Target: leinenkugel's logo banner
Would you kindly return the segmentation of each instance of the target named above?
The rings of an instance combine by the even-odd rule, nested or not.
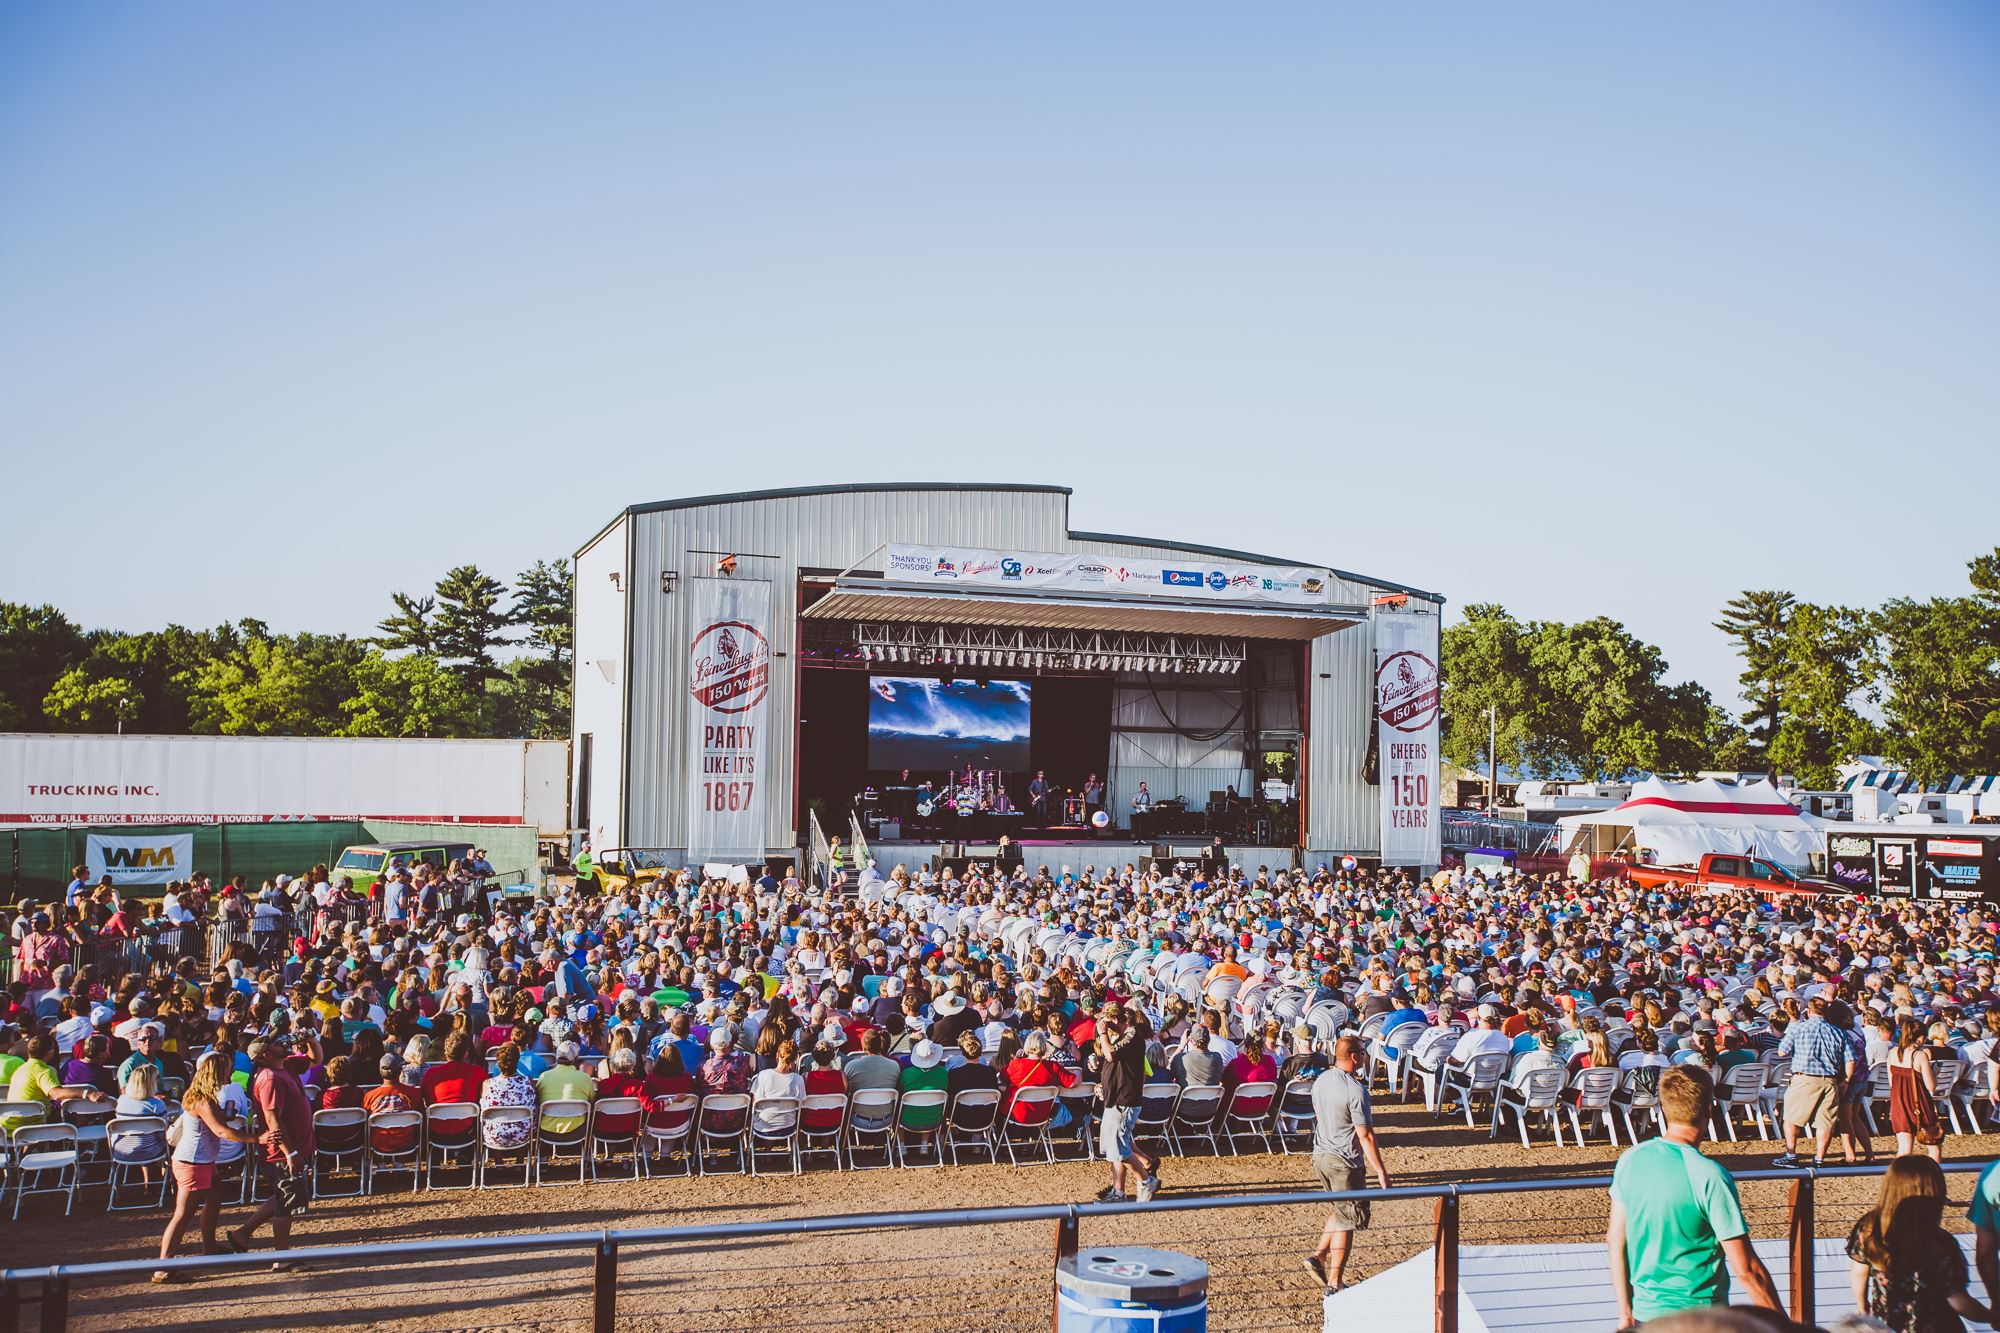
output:
[[[687,787],[689,795],[688,848],[691,857],[721,860],[762,858],[765,840],[766,778],[764,761],[772,661],[768,632],[772,585],[767,581],[720,578],[692,578],[691,633],[688,650],[689,711]]]
[[[1377,672],[1375,685],[1382,820],[1381,853],[1383,865],[1432,867],[1441,863],[1441,849],[1438,801],[1440,684],[1438,667],[1439,619],[1434,614],[1382,613],[1375,618]]]
[[[95,881],[108,874],[115,886],[162,884],[187,878],[193,873],[194,839],[192,834],[150,836],[132,836],[87,834],[85,862],[90,879]]]
[[[892,583],[1002,590],[1027,589],[1114,593],[1187,599],[1257,602],[1317,606],[1332,602],[1328,571],[1309,568],[1217,564],[1192,556],[1149,559],[890,544],[885,555],[884,580]]]

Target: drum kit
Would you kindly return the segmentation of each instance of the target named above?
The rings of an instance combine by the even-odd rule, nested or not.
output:
[[[992,811],[1002,809],[1005,804],[1005,772],[997,769],[980,769],[968,766],[964,771],[953,773],[941,791],[930,800],[918,803],[917,814],[927,819],[939,805],[955,810],[960,816],[969,816],[982,810]]]

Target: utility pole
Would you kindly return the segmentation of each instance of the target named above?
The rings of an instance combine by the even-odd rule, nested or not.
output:
[[[1489,817],[1497,817],[1498,806],[1497,759],[1497,705],[1489,705],[1489,776],[1488,813]]]

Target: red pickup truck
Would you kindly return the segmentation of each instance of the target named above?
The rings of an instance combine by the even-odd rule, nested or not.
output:
[[[1768,860],[1746,855],[1710,853],[1703,856],[1698,866],[1632,865],[1626,873],[1629,881],[1642,887],[1658,888],[1673,884],[1683,886],[1695,885],[1722,890],[1748,890],[1769,894],[1811,894],[1845,891],[1831,881],[1803,878]]]

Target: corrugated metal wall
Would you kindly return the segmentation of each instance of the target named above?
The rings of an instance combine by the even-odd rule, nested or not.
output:
[[[623,779],[623,740],[628,657],[626,648],[627,520],[620,520],[577,559],[571,763],[579,766],[586,759],[581,737],[591,735],[587,831],[599,851],[621,845],[623,837],[620,802]],[[572,822],[584,823],[576,804],[584,790],[583,773],[573,770],[570,792]]]
[[[775,657],[771,695],[767,843],[774,850],[795,845],[791,728],[796,724],[796,661],[797,579],[800,568],[846,568],[890,541],[1058,551],[1066,549],[1066,496],[1056,491],[849,492],[746,501],[634,514],[632,639],[625,840],[629,845],[684,849],[687,819],[681,785],[688,694],[685,677],[686,597],[660,593],[660,572],[675,571],[686,577],[713,570],[716,551],[739,555],[738,576],[770,579],[774,583],[772,646]]]
[[[587,576],[584,564],[602,554],[624,556],[623,543],[608,534],[579,563],[578,732],[595,728],[596,772],[593,819],[615,843],[683,850],[686,835],[680,788],[686,706],[684,597],[660,591],[663,570],[686,578],[712,571],[717,552],[737,554],[741,577],[769,578],[774,586],[772,644],[774,653],[767,841],[772,850],[795,846],[792,743],[783,733],[796,725],[797,578],[801,568],[838,569],[856,565],[890,541],[1141,557],[1179,549],[1070,538],[1066,495],[1056,491],[929,491],[851,491],[736,501],[631,514],[630,562],[617,616],[630,615],[630,645],[621,651],[617,694],[586,703],[586,690],[600,695],[589,657],[613,614],[603,600],[586,610],[585,587],[608,582],[601,570]],[[1373,629],[1363,623],[1313,642],[1305,846],[1311,853],[1372,852],[1379,846],[1378,789],[1361,781],[1372,711]],[[1335,602],[1366,606],[1380,589],[1328,574]],[[622,763],[624,825],[618,826],[621,733],[626,749]],[[622,710],[623,727],[608,724],[612,705]],[[1124,773],[1135,784],[1141,756]],[[1199,791],[1226,784],[1200,777]]]

